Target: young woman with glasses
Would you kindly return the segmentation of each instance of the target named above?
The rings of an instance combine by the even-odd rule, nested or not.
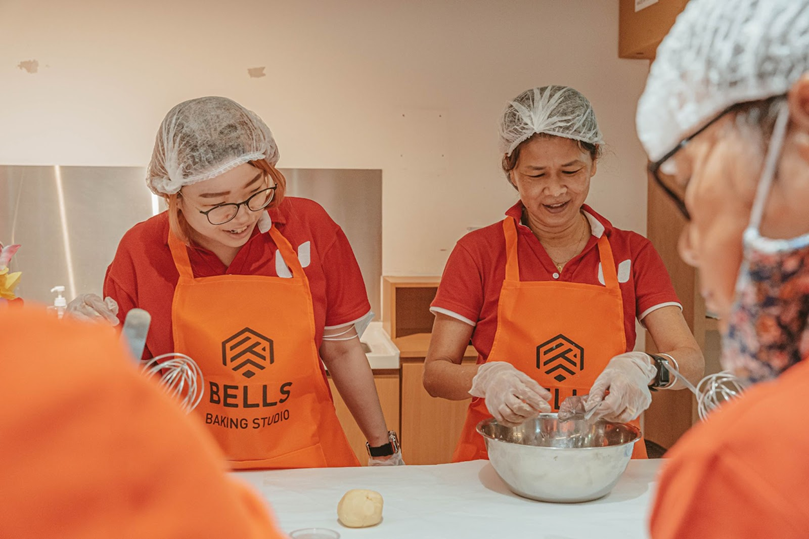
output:
[[[201,368],[205,381],[204,395],[194,413],[206,424],[235,469],[351,466],[359,464],[338,422],[323,366],[327,367],[335,385],[367,438],[371,465],[403,464],[394,433],[387,430],[370,367],[354,326],[371,314],[359,266],[344,233],[317,202],[284,196],[286,181],[276,167],[279,152],[270,130],[258,116],[227,98],[207,97],[180,103],[169,112],[159,130],[147,176],[148,188],[167,201],[169,210],[139,224],[126,233],[107,272],[104,288],[105,299],[84,295],[71,302],[68,311],[77,317],[123,321],[128,311],[138,306],[153,316],[144,358],[177,352],[192,357]]]

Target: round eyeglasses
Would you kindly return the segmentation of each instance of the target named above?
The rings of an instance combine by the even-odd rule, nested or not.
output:
[[[685,203],[685,194],[691,177],[685,178],[679,178],[675,172],[674,156],[689,144],[692,140],[729,113],[752,107],[764,107],[770,102],[786,98],[785,93],[763,100],[739,103],[729,106],[695,132],[681,141],[669,152],[656,162],[650,163],[648,169],[655,181],[675,204],[686,220],[690,221],[691,218]]]
[[[206,211],[199,210],[199,213],[204,214],[211,225],[222,225],[234,219],[238,214],[240,208],[243,204],[249,210],[253,212],[258,212],[268,207],[274,198],[275,191],[278,185],[275,185],[256,192],[245,201],[237,203],[226,203],[220,204]]]

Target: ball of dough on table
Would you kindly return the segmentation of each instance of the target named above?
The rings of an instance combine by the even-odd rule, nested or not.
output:
[[[354,528],[360,528],[373,526],[378,524],[382,521],[383,499],[381,494],[375,491],[362,489],[351,489],[343,496],[338,505],[338,517],[340,521],[344,526]]]

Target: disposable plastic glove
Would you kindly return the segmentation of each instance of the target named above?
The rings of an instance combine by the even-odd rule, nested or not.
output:
[[[516,426],[531,418],[535,417],[541,413],[547,413],[551,411],[549,403],[551,396],[550,392],[541,386],[529,376],[517,369],[509,363],[495,361],[486,363],[480,366],[476,375],[473,379],[470,395],[484,398],[487,409],[498,422],[507,426]]]
[[[401,466],[405,465],[400,451],[398,451],[391,456],[385,457],[370,457],[368,461],[368,466]]]
[[[67,304],[66,315],[76,319],[97,322],[102,321],[114,326],[119,325],[119,320],[117,317],[118,309],[118,305],[112,298],[108,297],[103,300],[98,296],[94,294],[82,294],[77,297]]]
[[[648,408],[652,400],[651,393],[648,386],[656,376],[657,370],[650,355],[640,352],[629,352],[612,358],[602,373],[598,376],[589,393],[585,406],[587,413],[597,407],[592,418],[600,418],[610,421],[623,423],[636,419],[642,412]],[[605,396],[608,390],[610,395]]]

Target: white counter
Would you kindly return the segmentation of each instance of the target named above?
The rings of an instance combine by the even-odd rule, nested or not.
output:
[[[521,498],[511,493],[487,461],[431,466],[409,466],[394,468],[358,468],[241,472],[233,474],[252,484],[271,504],[282,529],[288,531],[308,527],[325,527],[338,531],[343,539],[364,538],[471,539],[478,538],[513,539],[579,539],[646,538],[647,517],[655,476],[661,460],[631,461],[615,489],[606,498],[582,504],[549,504]],[[338,502],[344,493],[351,488],[365,488],[379,491],[385,499],[383,522],[376,527],[356,530],[343,527],[337,522],[336,511]]]
[[[373,370],[398,370],[400,365],[400,356],[399,351],[383,328],[381,321],[375,321],[370,323],[361,338],[361,342],[365,344],[371,350],[366,352],[370,365]]]

